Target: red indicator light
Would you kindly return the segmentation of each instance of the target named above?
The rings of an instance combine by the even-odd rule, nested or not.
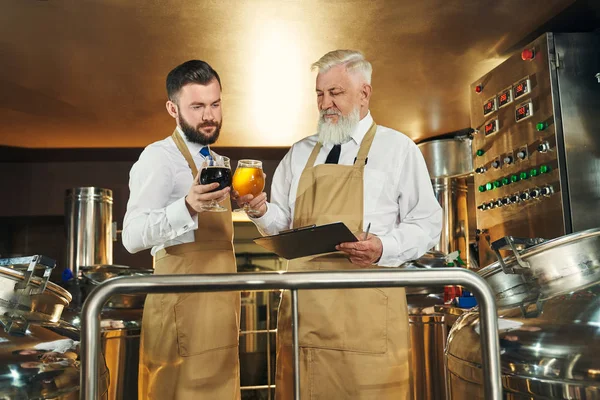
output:
[[[475,92],[477,93],[481,93],[483,88],[482,87],[481,85],[477,85],[475,88]]]
[[[521,54],[521,56],[522,60],[526,61],[529,60],[529,61],[534,59],[535,55],[535,53],[534,49],[524,49]]]

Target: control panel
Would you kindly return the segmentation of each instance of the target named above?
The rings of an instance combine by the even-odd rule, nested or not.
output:
[[[472,84],[471,89],[471,124],[475,131],[473,142],[473,162],[475,174],[478,243],[481,268],[497,260],[488,244],[504,236],[553,238],[565,234],[558,153],[548,51],[545,35],[524,49]]]

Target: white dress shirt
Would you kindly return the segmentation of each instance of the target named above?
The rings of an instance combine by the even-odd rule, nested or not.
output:
[[[122,234],[123,246],[131,253],[135,253],[145,249],[151,248],[151,255],[163,248],[179,244],[193,242],[198,223],[198,216],[191,217],[185,203],[185,198],[193,182],[191,171],[186,160],[177,147],[173,139],[169,136],[163,140],[151,144],[145,148],[131,170],[129,183],[130,195],[124,220]],[[203,145],[189,142],[178,126],[179,132],[190,152],[199,170],[204,158],[199,152]]]
[[[369,152],[367,164],[364,171],[364,201],[363,230],[371,222],[371,232],[381,239],[383,246],[383,251],[378,266],[395,267],[406,261],[420,257],[439,241],[442,222],[442,210],[434,194],[427,168],[421,152],[412,140],[400,132],[378,125],[375,137]],[[308,158],[317,142],[318,136],[314,135],[295,143],[278,166],[274,175],[271,190],[271,200],[267,207],[267,212],[261,217],[252,219],[263,235],[272,235],[292,227],[298,184]],[[357,154],[361,143],[373,121],[369,112],[359,123],[352,135],[352,139],[346,143],[342,144],[339,164],[352,165]],[[315,165],[323,164],[333,145],[324,145],[316,158]]]

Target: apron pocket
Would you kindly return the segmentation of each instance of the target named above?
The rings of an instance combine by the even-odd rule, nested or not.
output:
[[[328,349],[351,351],[366,353],[384,354],[387,350],[388,297],[382,290],[370,288],[363,289],[346,289],[307,291],[299,291],[299,342],[301,346]]]
[[[174,307],[178,349],[180,356],[185,357],[197,355],[208,351],[237,346],[239,334],[239,328],[237,322],[237,314],[239,303],[239,293],[223,292],[221,293],[197,293],[185,294],[182,298]]]

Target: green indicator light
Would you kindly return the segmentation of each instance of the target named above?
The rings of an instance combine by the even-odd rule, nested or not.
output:
[[[514,183],[514,182],[518,182],[519,180],[519,176],[517,175],[511,175],[510,180],[510,181]]]
[[[520,180],[527,179],[529,178],[529,176],[528,172],[524,172],[526,171],[522,172],[519,175]]]
[[[488,182],[487,184],[486,182],[485,189],[488,190],[492,190],[493,188],[493,187],[492,183]]]
[[[486,187],[484,185],[480,185],[478,188],[479,192],[484,192],[486,191]]]
[[[484,156],[482,155],[486,152],[482,149],[478,149],[476,152],[476,155],[480,157],[480,156]]]
[[[547,124],[546,122],[540,122],[536,124],[536,130],[538,131],[542,131],[546,129],[548,125]]]
[[[550,167],[546,165],[542,165],[541,167],[540,165],[540,173],[544,174],[550,172]]]
[[[510,178],[504,177],[501,181],[503,185],[507,185],[511,183],[509,179]]]
[[[494,181],[493,184],[494,187],[497,188],[501,187],[502,185],[503,184],[499,181]]]
[[[537,169],[535,168],[534,168],[530,170],[530,176],[534,177],[538,175],[539,174]]]

